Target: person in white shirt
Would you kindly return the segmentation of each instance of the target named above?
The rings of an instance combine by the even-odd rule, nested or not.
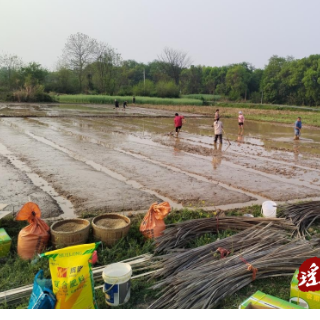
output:
[[[216,144],[219,137],[220,144],[222,144],[222,140],[223,126],[222,122],[221,122],[218,117],[214,122],[213,126],[214,128],[214,135],[215,133],[214,143]]]

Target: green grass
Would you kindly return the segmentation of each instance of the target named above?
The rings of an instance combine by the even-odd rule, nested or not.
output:
[[[286,110],[298,112],[305,112],[306,109],[293,108],[292,106],[286,105],[275,105],[269,104],[249,103],[250,102],[245,103],[225,102],[219,102],[215,103],[215,106],[230,108],[247,109],[273,110]],[[315,112],[320,112],[320,108],[314,107],[310,107],[314,113]],[[301,105],[301,108],[309,108],[308,106],[302,107]]]
[[[26,285],[32,284],[35,275],[40,269],[44,270],[44,274],[46,278],[51,278],[47,259],[37,259],[32,262],[21,260],[18,256],[16,250],[18,233],[28,223],[14,221],[10,218],[0,220],[0,228],[4,228],[12,239],[12,246],[8,257],[0,260],[0,292]],[[146,240],[138,230],[144,215],[138,215],[131,218],[132,225],[128,235],[111,248],[100,245],[97,250],[98,252],[98,262],[95,267],[101,266],[137,256],[146,253],[153,253],[154,249],[154,243],[150,240]],[[253,293],[258,290],[278,297],[287,300],[289,299],[290,283],[291,279],[288,277],[282,277],[278,279],[270,279],[258,280],[229,297],[221,303],[220,308],[238,308],[239,304]],[[145,277],[131,280],[131,296],[129,302],[122,306],[112,308],[135,309],[143,309],[148,307],[151,303],[157,297],[158,291],[149,289],[154,283],[154,281],[148,281]],[[195,211],[186,209],[178,211],[172,211],[165,220],[166,224],[181,222],[193,219],[213,217],[215,212],[206,212],[202,210]],[[235,233],[226,230],[217,234],[212,233],[203,235],[200,237],[189,242],[187,247],[192,248],[204,245],[212,242],[219,238],[221,239],[230,236]],[[227,215],[242,215],[245,213],[250,213],[259,217],[261,208],[260,206],[253,206],[237,210],[230,210],[224,213]],[[95,291],[97,304],[99,309],[111,308],[105,302],[105,298],[101,289]],[[0,305],[2,309],[13,308],[26,308],[28,304],[29,298],[25,298],[19,305]],[[84,218],[90,218],[94,216],[88,213],[83,215]],[[89,238],[89,243],[94,241],[91,232]],[[99,283],[95,282],[95,286],[103,284],[102,279]],[[48,251],[53,250],[49,246]]]
[[[207,101],[217,101],[221,99],[221,97],[220,95],[204,94],[190,94],[186,95],[182,95],[181,98],[195,99]]]
[[[118,96],[96,95],[61,95],[57,96],[52,96],[55,101],[62,103],[75,103],[98,104],[114,104],[114,100],[117,99],[119,102],[121,108],[123,102],[127,101],[129,106],[132,105],[132,96]],[[135,105],[143,104],[166,105],[191,105],[200,106],[203,104],[201,100],[197,99],[181,98],[169,98],[147,97],[142,97],[138,96],[137,95]]]

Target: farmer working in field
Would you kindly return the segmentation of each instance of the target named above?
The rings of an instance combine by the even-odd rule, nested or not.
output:
[[[183,122],[184,116],[179,116],[179,114],[177,113],[175,113],[174,123],[175,127],[175,131],[176,131],[175,135],[177,138],[180,130],[181,130]]]
[[[223,125],[219,118],[215,120],[213,125],[214,129],[215,136],[214,140],[214,144],[218,143],[217,142],[218,137],[221,145],[222,145],[222,141]]]
[[[301,117],[298,117],[296,123],[295,121],[295,126],[294,130],[295,134],[294,140],[299,140],[299,138],[302,127]]]
[[[242,135],[244,130],[244,120],[245,120],[243,115],[241,111],[239,111],[238,119],[238,123],[239,129],[238,135]]]
[[[119,108],[119,103],[115,98],[114,104],[115,102],[115,106],[114,109],[117,108]]]

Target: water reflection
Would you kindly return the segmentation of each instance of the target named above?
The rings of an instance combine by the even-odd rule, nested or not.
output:
[[[300,150],[299,152],[300,145],[299,140],[295,140],[293,145],[293,149],[294,159],[295,163],[299,162],[299,156]]]
[[[180,140],[177,136],[177,138],[175,138],[174,149],[174,156],[177,156],[181,154],[180,144]]]
[[[242,145],[240,144],[244,142],[244,138],[243,135],[238,135],[237,142],[238,142],[238,146]]]
[[[213,169],[216,170],[221,163],[222,159],[222,144],[217,145],[216,143],[214,144],[213,157],[212,161]]]

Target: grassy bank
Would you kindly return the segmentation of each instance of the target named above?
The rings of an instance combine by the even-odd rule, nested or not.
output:
[[[215,111],[219,107],[221,118],[234,118],[237,122],[238,112],[242,109],[244,116],[246,120],[250,120],[270,122],[288,124],[293,126],[293,125],[299,115],[302,119],[303,126],[309,126],[320,127],[320,112],[309,111],[303,110],[281,110],[259,109],[246,109],[231,107],[221,107],[220,105],[210,106],[203,106],[199,107],[195,106],[168,106],[162,105],[158,106],[154,105],[142,105],[141,107],[145,108],[166,110],[174,112],[185,113],[193,113],[202,115],[206,115],[210,117],[214,117]]]
[[[12,239],[12,244],[9,256],[4,259],[0,260],[0,271],[1,275],[0,284],[0,292],[25,285],[32,284],[35,275],[39,269],[44,270],[45,278],[51,278],[47,259],[42,259],[31,262],[21,260],[18,256],[16,250],[18,232],[28,223],[14,221],[11,219],[0,220],[0,227],[4,227]],[[109,249],[99,245],[98,252],[98,262],[94,267],[101,266],[137,256],[146,253],[152,253],[154,249],[153,241],[145,240],[139,231],[139,227],[144,215],[138,215],[132,218],[132,226],[127,237],[122,239],[113,247]],[[241,302],[258,290],[260,290],[267,294],[271,294],[283,299],[288,300],[290,291],[290,277],[282,277],[278,279],[272,279],[258,280],[229,297],[221,303],[220,308],[237,308]],[[131,297],[129,302],[121,307],[126,309],[147,308],[156,297],[157,291],[148,289],[153,283],[144,278],[132,280]],[[174,211],[165,219],[165,224],[180,222],[192,219],[211,217],[215,214],[212,212],[186,210]],[[224,231],[217,234],[207,234],[189,243],[188,247],[198,247],[214,241],[218,238],[225,238],[233,233],[229,231]],[[226,215],[242,215],[245,213],[250,213],[259,217],[261,208],[259,205],[235,210],[226,211]],[[110,308],[106,305],[104,294],[100,288],[96,292],[96,298],[99,309]],[[18,305],[1,305],[0,308],[27,308],[29,298],[25,298],[23,302]],[[92,234],[90,234],[89,242],[94,242]],[[100,283],[95,283],[95,286],[102,284],[102,279]],[[83,217],[90,218],[91,214]],[[48,251],[52,249],[49,246]]]
[[[121,105],[124,101],[128,101],[128,105],[132,105],[132,96],[118,96],[96,95],[60,95],[58,96],[53,96],[54,100],[63,103],[74,103],[97,104],[114,104],[114,100],[117,99]],[[189,105],[200,106],[203,104],[201,100],[197,99],[185,98],[169,98],[147,97],[143,97],[137,96],[135,102],[136,105],[142,104],[165,105]]]

